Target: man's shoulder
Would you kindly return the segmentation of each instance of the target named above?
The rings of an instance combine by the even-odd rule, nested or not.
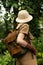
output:
[[[27,24],[23,24],[22,27],[27,27],[28,29],[29,25]]]

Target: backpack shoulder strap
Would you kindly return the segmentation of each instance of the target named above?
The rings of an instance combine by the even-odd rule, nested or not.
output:
[[[22,25],[24,24],[19,25],[16,29],[16,30],[20,31],[22,29]]]
[[[30,40],[34,39],[34,38],[30,31],[29,30],[28,35]]]

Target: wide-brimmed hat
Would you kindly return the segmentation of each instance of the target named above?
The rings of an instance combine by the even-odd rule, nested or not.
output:
[[[30,13],[26,11],[28,10],[22,10],[20,11],[19,11],[17,19],[16,17],[16,22],[21,23],[23,23],[31,21],[33,19],[32,15],[28,14]]]

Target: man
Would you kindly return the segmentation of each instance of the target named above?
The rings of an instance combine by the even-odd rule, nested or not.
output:
[[[24,49],[24,51],[23,51],[24,52],[24,51],[27,51],[27,52],[22,56],[17,58],[17,62],[16,62],[16,65],[37,65],[37,61],[36,61],[36,49],[33,47],[32,43],[30,42],[29,43],[27,42],[28,40],[25,40],[25,38],[28,35],[28,32],[29,32],[29,25],[28,25],[28,22],[30,22],[34,18],[26,10],[21,10],[21,11],[19,11],[19,13],[18,13],[18,17],[16,18],[16,22],[19,24],[17,26],[16,29],[20,28],[20,31],[19,31],[18,37],[17,37],[17,44],[19,44]],[[31,40],[31,39],[30,39]],[[25,49],[24,49],[25,48]],[[28,51],[27,50],[28,50]]]

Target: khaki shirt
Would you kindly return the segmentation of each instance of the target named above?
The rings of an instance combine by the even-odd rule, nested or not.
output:
[[[15,28],[18,29],[20,28],[19,34],[20,33],[28,34],[29,32],[29,36],[31,40],[34,39],[34,38],[30,31],[29,30],[29,25],[27,24],[17,24],[19,25]]]
[[[20,29],[19,33],[23,33],[28,34],[29,30],[29,25],[27,24],[17,24],[19,25],[15,28],[17,29],[21,28]]]

